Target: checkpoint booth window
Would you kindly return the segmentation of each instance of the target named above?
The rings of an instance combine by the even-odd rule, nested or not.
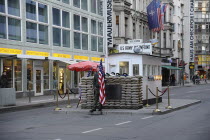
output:
[[[129,72],[129,62],[127,61],[120,61],[119,64],[119,69],[121,74],[126,73],[128,74]]]

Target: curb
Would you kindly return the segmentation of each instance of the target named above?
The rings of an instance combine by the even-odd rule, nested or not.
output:
[[[190,106],[191,106],[201,103],[200,99],[199,101],[198,101],[188,104],[175,108],[168,110],[163,111],[156,113],[153,112],[152,114],[157,115],[162,115],[170,113],[176,111],[186,108]]]
[[[0,109],[0,114],[4,113],[13,112],[26,110],[35,109],[42,107],[47,107],[56,106],[56,102],[54,99],[54,101],[39,103],[29,104],[25,105],[13,106],[9,106],[1,108]],[[67,104],[67,100],[61,100],[60,102],[59,100],[59,105]],[[76,103],[80,100],[76,99],[72,99],[71,98],[70,103]]]

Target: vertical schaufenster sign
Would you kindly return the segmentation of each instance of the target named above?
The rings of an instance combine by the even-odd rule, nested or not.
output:
[[[113,9],[113,5],[112,0],[107,0],[106,7],[106,33],[107,47],[113,47],[113,24],[112,17]]]
[[[190,0],[190,62],[194,62],[194,0]]]

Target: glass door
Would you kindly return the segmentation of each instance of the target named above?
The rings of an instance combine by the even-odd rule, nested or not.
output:
[[[35,84],[35,96],[43,95],[43,68],[35,68],[35,73],[34,77],[35,79],[34,78]]]

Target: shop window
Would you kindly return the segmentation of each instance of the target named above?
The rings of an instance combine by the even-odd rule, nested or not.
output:
[[[19,0],[8,0],[8,14],[10,14],[16,16],[20,16],[20,4]]]
[[[49,61],[44,61],[43,65],[44,73],[43,77],[44,83],[44,89],[49,89]]]
[[[14,70],[15,80],[14,78],[15,82],[15,87],[16,91],[22,91],[22,61],[20,60],[14,60]]]
[[[58,69],[57,62],[53,62],[53,89],[57,89],[58,85]]]
[[[129,62],[124,61],[120,61],[122,62],[119,62],[119,65],[120,69],[119,67],[120,73],[121,74],[125,73],[129,74]]]
[[[139,64],[133,64],[133,76],[139,75]]]
[[[95,36],[91,36],[91,51],[97,51],[97,37]]]
[[[7,77],[8,81],[8,86],[6,87],[11,88],[13,88],[13,60],[11,59],[4,59],[3,62],[3,72],[6,72]]]
[[[27,90],[33,90],[33,61],[31,60],[27,60]]]
[[[78,85],[78,72],[74,71],[74,87],[77,87]]]

